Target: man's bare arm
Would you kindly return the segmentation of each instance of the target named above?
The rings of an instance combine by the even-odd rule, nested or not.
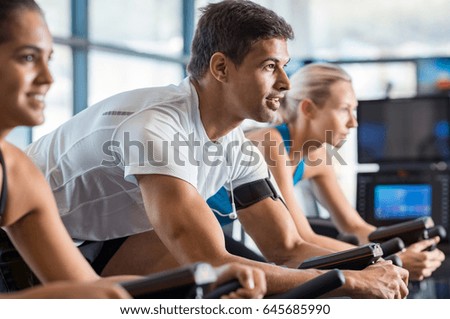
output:
[[[183,180],[173,177],[161,175],[143,175],[138,177],[148,217],[159,237],[180,264],[186,264],[201,261],[207,262],[215,266],[219,266],[231,262],[235,262],[259,268],[265,272],[267,281],[267,288],[269,294],[282,292],[294,287],[324,272],[319,270],[312,270],[302,271],[284,268],[264,263],[253,261],[229,254],[226,250],[222,229],[206,203],[193,186]]]
[[[266,258],[270,261],[280,265],[285,265],[296,269],[305,259],[316,256],[329,254],[335,252],[310,243],[306,242],[300,235],[290,213],[281,201],[267,198],[245,209],[239,211],[239,219],[247,233],[250,235]]]
[[[250,260],[229,254],[226,250],[222,231],[218,222],[203,199],[192,185],[178,178],[161,175],[146,175],[138,177],[147,213],[151,222],[162,241],[181,264],[203,261],[217,266],[232,262],[237,262],[262,269],[266,275],[268,294],[280,293],[297,286],[325,272],[316,269],[304,270],[290,269]],[[407,271],[385,262],[377,266],[372,266],[363,271],[343,271],[347,281],[345,285],[334,292],[335,295],[355,296],[371,298],[404,297],[406,293]]]

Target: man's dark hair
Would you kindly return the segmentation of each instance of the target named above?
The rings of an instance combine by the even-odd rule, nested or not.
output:
[[[198,23],[191,49],[191,58],[187,68],[189,74],[195,79],[200,79],[208,69],[211,56],[216,52],[221,52],[229,58],[237,65],[241,63],[254,43],[260,40],[276,38],[285,39],[293,39],[294,35],[292,28],[285,20],[274,12],[250,1],[240,0],[226,0],[218,3],[212,3],[201,9],[202,15]]]
[[[39,13],[43,16],[43,12],[37,3],[33,0],[0,0],[0,44],[4,42],[8,41],[11,33],[11,23],[18,15],[23,10],[28,10],[35,11]]]

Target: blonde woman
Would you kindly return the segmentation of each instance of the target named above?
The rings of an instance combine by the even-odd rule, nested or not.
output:
[[[358,127],[355,112],[358,103],[352,85],[351,77],[341,67],[331,64],[317,63],[305,66],[291,77],[291,86],[281,106],[281,112],[284,123],[274,128],[257,130],[247,134],[248,138],[259,142],[260,147],[283,194],[299,232],[306,240],[317,243],[330,249],[337,250],[348,248],[347,244],[314,233],[294,196],[294,184],[303,179],[312,179],[317,187],[321,203],[328,209],[335,224],[340,232],[356,235],[360,243],[368,243],[368,236],[376,227],[365,222],[348,201],[338,183],[335,172],[327,156],[325,142],[336,148],[344,142],[351,129]],[[439,250],[427,251],[423,250],[438,242],[440,238],[436,238],[419,242],[408,247],[399,254],[404,266],[410,273],[410,280],[421,280],[431,275],[441,264],[445,255]],[[276,142],[276,145],[284,144],[284,152],[278,152],[278,147],[265,147],[264,139]]]

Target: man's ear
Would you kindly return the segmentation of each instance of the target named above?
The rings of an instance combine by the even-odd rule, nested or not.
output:
[[[216,52],[211,56],[210,63],[210,71],[214,78],[220,82],[226,82],[228,77],[228,64],[228,60],[226,56],[222,53],[220,52]]]
[[[305,118],[312,119],[316,116],[317,107],[316,106],[310,99],[304,99],[299,102],[299,110],[303,115]]]

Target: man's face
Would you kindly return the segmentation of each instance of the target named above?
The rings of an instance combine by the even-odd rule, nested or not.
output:
[[[284,69],[290,58],[288,53],[286,40],[282,39],[270,39],[268,40],[261,40],[255,43],[240,65],[237,66],[232,63],[229,69],[229,79],[227,87],[227,98],[228,96],[227,106],[230,112],[241,120],[250,119],[261,122],[267,122],[273,120],[280,105],[280,101],[284,95],[284,91],[289,89],[290,83]]]

